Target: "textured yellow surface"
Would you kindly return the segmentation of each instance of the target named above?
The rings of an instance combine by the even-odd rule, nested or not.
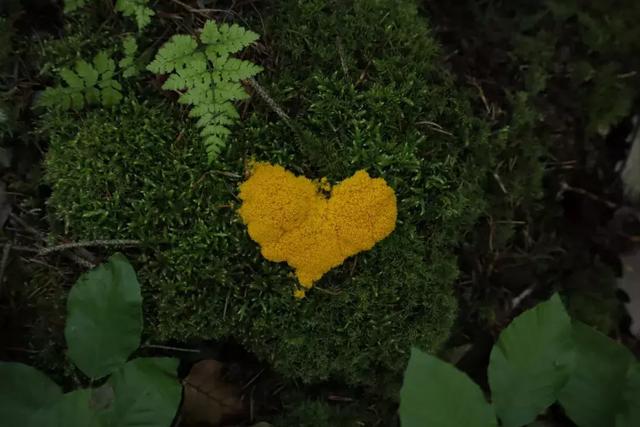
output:
[[[308,289],[329,270],[343,263],[345,259],[362,251],[370,250],[376,243],[389,235],[395,229],[397,214],[396,197],[392,188],[381,178],[372,178],[362,169],[332,188],[325,178],[319,182],[314,182],[304,177],[299,177],[279,166],[266,163],[255,163],[249,179],[240,186],[240,198],[243,202],[239,212],[248,229],[250,237],[260,245],[262,254],[266,259],[276,262],[286,262],[294,269],[301,285]],[[298,297],[304,296],[304,292],[299,290],[294,294]],[[321,190],[331,194],[328,198]]]

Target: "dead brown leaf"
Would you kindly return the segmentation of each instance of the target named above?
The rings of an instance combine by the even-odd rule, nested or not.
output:
[[[206,426],[215,427],[219,426],[241,416],[245,411],[244,405],[240,398],[240,387],[226,382],[223,378],[223,365],[215,360],[204,360],[195,364],[187,377],[183,380],[184,390],[184,399],[182,409],[182,419],[186,426]]]

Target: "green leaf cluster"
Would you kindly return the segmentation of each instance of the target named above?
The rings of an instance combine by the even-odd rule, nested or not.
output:
[[[181,386],[176,377],[178,360],[169,358],[141,358],[127,361],[132,352],[138,348],[142,329],[142,301],[139,284],[133,269],[124,256],[116,254],[104,264],[83,275],[72,288],[68,300],[68,315],[65,334],[69,348],[68,355],[78,368],[94,382],[109,375],[108,380],[99,388],[75,390],[64,394],[60,387],[38,370],[20,363],[0,362],[0,416],[6,426],[121,427],[125,426],[170,427],[181,398]]]
[[[41,106],[52,108],[60,108],[64,110],[72,109],[79,110],[89,105],[102,105],[108,107],[118,104],[122,99],[122,85],[115,79],[116,67],[115,62],[106,51],[102,51],[94,57],[92,63],[82,60],[77,61],[73,69],[63,68],[58,72],[65,84],[60,86],[47,88],[41,95],[38,102]]]
[[[123,53],[123,58],[117,63],[122,71],[122,75],[124,78],[128,78],[137,76],[141,70],[137,60],[138,46],[136,39],[132,36],[127,36],[123,41],[122,49]]]
[[[85,6],[89,0],[64,0],[64,12],[66,13],[70,13],[75,11]]]
[[[562,100],[580,117],[589,136],[596,134],[604,135],[630,113],[634,102],[640,94],[638,87],[639,77],[635,71],[640,63],[635,53],[640,49],[640,31],[634,24],[640,17],[640,5],[634,0],[619,0],[613,8],[609,0],[595,0],[585,3],[572,0],[550,0],[534,6],[529,2],[503,2],[493,1],[496,11],[502,10],[513,27],[506,34],[513,42],[513,53],[523,74],[524,83],[529,92],[552,98],[563,95],[553,88],[558,85],[571,88],[572,99]]]
[[[516,427],[528,425],[557,400],[569,418],[579,427],[615,426],[624,427],[640,424],[640,397],[638,393],[640,364],[627,348],[581,322],[571,321],[558,296],[554,295],[549,301],[542,303],[518,316],[501,334],[491,353],[488,374],[493,404],[487,403],[480,388],[463,373],[445,362],[414,349],[405,374],[399,411],[403,426],[417,426],[450,427],[462,425],[484,427],[497,426],[497,416],[504,427]]]
[[[127,17],[134,19],[139,29],[141,30],[151,23],[151,18],[155,13],[152,9],[148,7],[149,0],[117,0],[116,2],[115,9]]]
[[[197,119],[197,126],[201,128],[201,133],[208,157],[211,162],[217,158],[231,132],[229,128],[239,117],[232,102],[245,99],[249,96],[242,86],[240,81],[253,77],[263,69],[248,61],[229,56],[252,44],[258,39],[258,35],[235,24],[230,25],[225,23],[219,25],[214,21],[206,21],[198,40],[188,35],[175,35],[160,48],[155,58],[146,69],[159,74],[170,74],[162,88],[181,92],[178,102],[193,106],[190,112],[190,116]]]
[[[136,22],[138,29],[141,30],[151,23],[151,17],[155,15],[155,13],[149,6],[149,0],[117,0],[115,6],[115,10],[121,13],[122,15],[132,19]],[[64,0],[64,13],[72,13],[85,6],[90,0]]]

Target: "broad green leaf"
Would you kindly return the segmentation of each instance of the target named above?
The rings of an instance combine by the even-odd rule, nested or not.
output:
[[[400,404],[399,413],[402,427],[496,427],[497,423],[492,407],[486,401],[480,388],[468,376],[451,365],[416,349],[412,349],[410,361],[404,375],[404,381],[400,395]]]
[[[26,420],[35,412],[41,408],[51,405],[62,397],[62,389],[44,374],[34,368],[20,363],[0,362],[0,420],[2,425],[13,426],[24,425]]]
[[[108,375],[123,365],[132,352],[139,347],[142,328],[142,300],[140,288],[135,272],[125,257],[120,254],[115,254],[104,264],[81,276],[71,290],[68,298],[67,307],[68,312],[65,335],[69,349],[68,354],[75,364],[90,378],[97,379]]]
[[[92,394],[91,397],[92,408],[93,408],[97,411],[102,411],[111,408],[112,405],[115,398],[114,391],[112,386],[108,381],[99,387],[91,389]]]
[[[633,363],[630,367],[627,373],[626,379],[622,396],[623,408],[616,417],[616,427],[635,427],[640,426],[640,363]]]
[[[30,427],[101,427],[97,414],[91,406],[91,390],[87,389],[82,389],[65,394],[55,402],[35,412],[30,418],[28,425]],[[17,425],[26,425],[24,421]]]
[[[498,416],[505,427],[517,427],[530,423],[549,406],[557,400],[558,394],[569,378],[573,359],[573,345],[570,320],[558,296],[554,295],[550,299],[523,313],[515,319],[501,334],[491,353],[488,371],[489,382],[492,392],[492,399]]]
[[[108,383],[113,389],[115,398],[112,407],[106,415],[107,426],[120,427],[169,427],[174,418],[181,400],[182,392],[182,387],[177,377],[178,360],[170,358],[140,358],[129,362],[111,376]]]
[[[576,351],[575,368],[568,382],[560,393],[559,400],[567,415],[580,427],[593,427],[614,426],[615,416],[621,408],[621,398],[628,369],[634,358],[628,349],[590,327],[580,322],[574,322],[573,333]]]

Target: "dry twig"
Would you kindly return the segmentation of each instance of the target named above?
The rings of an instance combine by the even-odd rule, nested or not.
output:
[[[247,82],[256,92],[269,106],[287,125],[291,126],[290,122],[290,118],[276,102],[269,96],[264,88],[260,85],[259,85],[255,79],[252,78],[247,80]]]
[[[76,242],[62,244],[45,248],[44,248],[38,252],[38,256],[45,256],[55,252],[71,249],[91,247],[110,246],[122,247],[133,246],[138,246],[142,245],[142,242],[138,240],[126,239],[117,239],[113,240],[99,240]]]

